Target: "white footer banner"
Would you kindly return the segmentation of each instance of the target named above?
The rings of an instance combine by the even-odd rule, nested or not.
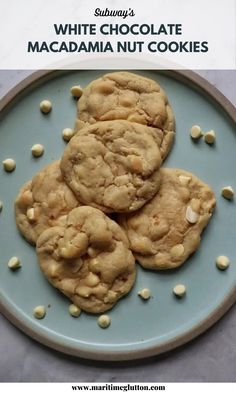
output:
[[[0,386],[1,393],[11,393],[15,391],[25,393],[42,393],[40,392],[48,393],[53,391],[54,393],[81,392],[91,391],[96,392],[154,392],[161,391],[171,393],[205,393],[203,392],[212,393],[235,393],[236,384],[232,383],[47,383],[21,383],[17,384],[13,383],[2,383]]]

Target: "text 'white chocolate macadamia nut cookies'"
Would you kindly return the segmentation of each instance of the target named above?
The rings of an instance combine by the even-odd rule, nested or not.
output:
[[[125,230],[130,241],[130,247],[133,251],[136,258],[143,267],[151,269],[171,269],[180,266],[199,246],[201,233],[208,223],[210,219],[216,203],[214,194],[210,187],[192,174],[181,169],[171,169],[163,168],[161,171],[161,183],[159,191],[154,198],[150,201],[139,211],[130,215],[120,215],[118,221]]]
[[[174,139],[175,125],[174,115],[170,105],[166,94],[156,81],[130,72],[113,72],[105,75],[98,79],[93,81],[83,90],[83,94],[78,102],[77,118],[75,128],[76,131],[80,130],[84,125],[93,124],[98,121],[105,121],[122,119],[141,124],[155,128],[157,136],[157,141],[161,151],[162,158],[164,159],[170,150]]]
[[[83,310],[92,313],[100,313],[112,308],[119,299],[130,291],[134,283],[136,275],[135,260],[129,248],[129,243],[125,234],[118,224],[113,221],[100,211],[94,208],[86,206],[82,206],[74,209],[68,214],[65,226],[58,226],[45,230],[38,239],[36,248],[40,266],[43,272],[52,285],[69,297],[74,304]]]
[[[79,203],[71,190],[64,181],[62,175],[60,168],[59,161],[55,161],[44,168],[37,174],[33,177],[32,181],[27,182],[21,189],[15,202],[15,211],[16,223],[18,228],[22,234],[30,243],[35,244],[38,237],[46,228],[62,224],[65,220],[66,215],[75,207],[79,206]]]
[[[159,148],[156,142],[156,134],[151,128],[124,120],[116,120],[114,121],[98,122],[93,125],[87,126],[82,129],[71,139],[66,148],[61,160],[61,168],[65,181],[75,194],[81,204],[93,206],[107,213],[116,212],[131,212],[137,210],[155,195],[159,188],[160,182],[160,173],[159,168],[161,164],[161,157]]]

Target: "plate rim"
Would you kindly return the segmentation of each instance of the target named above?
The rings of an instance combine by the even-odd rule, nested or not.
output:
[[[220,319],[233,305],[236,301],[236,284],[230,291],[227,296],[223,298],[221,303],[205,318],[191,329],[162,344],[153,345],[145,349],[138,349],[123,351],[115,351],[99,350],[98,352],[90,349],[73,348],[49,338],[42,331],[40,334],[23,322],[12,313],[8,309],[4,303],[0,298],[0,312],[14,325],[27,335],[44,345],[55,350],[70,355],[92,360],[111,361],[120,361],[140,359],[149,357],[170,351],[187,343],[206,331]],[[157,69],[152,71],[167,75],[182,82],[189,84],[196,89],[199,89],[209,96],[213,101],[219,105],[234,123],[236,123],[236,109],[232,103],[214,86],[199,75],[190,70],[159,70]],[[16,85],[1,99],[0,106],[0,113],[21,98],[25,92],[53,78],[77,70],[41,70],[33,73],[25,78]],[[140,70],[129,70],[135,72]],[[84,71],[82,69],[76,71]]]
[[[161,74],[168,75],[180,81],[184,81],[201,90],[213,99],[213,101],[223,108],[227,115],[236,123],[236,108],[229,99],[224,96],[217,88],[201,76],[190,70],[165,70],[151,69],[150,71],[157,72]],[[2,98],[0,102],[0,113],[9,106],[12,102],[23,94],[25,90],[31,87],[32,88],[46,81],[56,77],[70,72],[81,71],[90,71],[83,69],[76,70],[43,70],[37,71],[31,74],[10,89]],[[138,70],[132,69],[131,72],[143,71],[139,69]],[[114,72],[117,70],[112,70],[110,71]],[[148,69],[144,71],[149,71]]]
[[[142,359],[165,353],[180,347],[196,338],[205,332],[224,316],[229,309],[233,306],[236,301],[236,285],[235,285],[228,294],[216,308],[204,319],[187,332],[179,335],[162,344],[152,345],[152,347],[142,349],[138,349],[123,351],[114,351],[101,350],[97,351],[93,349],[72,348],[64,344],[59,343],[54,340],[49,338],[43,333],[40,334],[26,324],[25,324],[8,310],[0,299],[0,311],[4,317],[5,317],[16,327],[31,338],[48,347],[62,353],[73,356],[91,360],[108,361],[125,361]]]

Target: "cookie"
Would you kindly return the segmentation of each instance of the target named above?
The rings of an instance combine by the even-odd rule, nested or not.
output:
[[[38,239],[36,251],[41,269],[51,284],[65,294],[73,303],[83,310],[92,313],[100,313],[112,308],[117,301],[131,290],[135,280],[136,272],[134,257],[129,249],[129,243],[127,238],[123,231],[118,224],[113,221],[100,211],[94,208],[86,206],[82,206],[72,210],[68,215],[65,226],[57,226],[48,229],[43,232]]]
[[[76,131],[80,130],[84,125],[93,124],[98,121],[106,121],[119,119],[123,119],[145,125],[154,128],[156,132],[158,144],[161,150],[162,158],[165,158],[171,148],[174,138],[175,124],[174,115],[170,105],[166,94],[156,81],[128,72],[115,72],[107,74],[92,82],[83,90],[83,94],[78,102],[77,120],[75,127]]]
[[[155,195],[159,188],[160,180],[159,168],[161,164],[161,158],[160,151],[156,142],[156,134],[148,127],[122,120],[116,120],[114,121],[98,122],[93,125],[85,127],[71,139],[66,148],[61,160],[61,169],[68,186],[72,189],[79,201],[83,204],[95,207],[107,213],[116,212],[129,212],[137,210],[145,203]]]
[[[161,183],[159,193],[138,212],[127,216],[123,215],[119,216],[118,221],[125,230],[130,241],[130,247],[134,251],[136,259],[144,268],[153,269],[170,269],[175,268],[183,264],[186,260],[199,246],[201,233],[208,223],[212,215],[216,202],[214,194],[208,185],[192,174],[181,169],[171,169],[163,168],[161,171]]]
[[[79,203],[71,190],[64,181],[60,170],[59,161],[55,161],[47,166],[33,177],[32,181],[27,182],[21,189],[15,201],[15,214],[17,226],[21,233],[31,244],[35,244],[38,237],[46,228],[63,223],[68,212],[79,205]]]

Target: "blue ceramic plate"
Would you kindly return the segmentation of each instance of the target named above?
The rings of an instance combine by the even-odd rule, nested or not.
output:
[[[235,109],[217,90],[192,73],[144,71],[138,73],[157,80],[167,92],[176,117],[176,140],[171,153],[165,162],[165,166],[182,168],[194,173],[214,189],[217,199],[217,208],[210,223],[205,231],[198,251],[178,270],[167,272],[158,272],[146,271],[138,266],[138,274],[135,286],[131,293],[120,301],[109,313],[112,320],[111,326],[105,331],[97,326],[97,317],[84,313],[77,319],[72,318],[68,312],[69,301],[48,283],[38,267],[35,249],[25,242],[18,232],[15,225],[13,203],[20,187],[38,171],[47,164],[61,156],[66,143],[61,139],[61,130],[66,127],[73,127],[76,113],[76,103],[70,95],[70,86],[77,84],[85,86],[92,80],[106,72],[90,70],[62,73],[37,73],[17,87],[3,100],[2,118],[0,128],[0,160],[11,157],[16,160],[17,166],[15,172],[7,173],[0,169],[0,199],[3,203],[3,209],[0,215],[0,239],[1,261],[0,266],[1,310],[14,324],[39,341],[58,350],[87,358],[116,360],[140,358],[163,352],[188,341],[202,332],[220,318],[236,299],[236,273],[235,252],[236,234],[234,228],[236,221],[236,207],[234,201],[230,202],[220,196],[221,186],[230,185],[236,189],[236,154]],[[214,129],[217,135],[215,146],[209,146],[202,140],[194,144],[189,137],[189,129],[194,124],[199,124],[203,130]],[[227,271],[219,271],[215,265],[216,256],[224,254],[230,258],[231,264]],[[42,99],[50,99],[53,104],[53,111],[46,117],[39,112],[39,104]],[[40,304],[47,305],[47,316],[42,320],[36,320],[32,314],[33,307]],[[186,285],[187,293],[185,298],[178,300],[172,295],[172,288],[179,283]],[[30,147],[36,143],[42,143],[45,147],[45,154],[39,159],[32,158]],[[14,272],[8,270],[7,261],[16,254],[22,262],[22,268]],[[137,296],[137,292],[144,287],[150,288],[152,296],[148,302],[144,302]]]

